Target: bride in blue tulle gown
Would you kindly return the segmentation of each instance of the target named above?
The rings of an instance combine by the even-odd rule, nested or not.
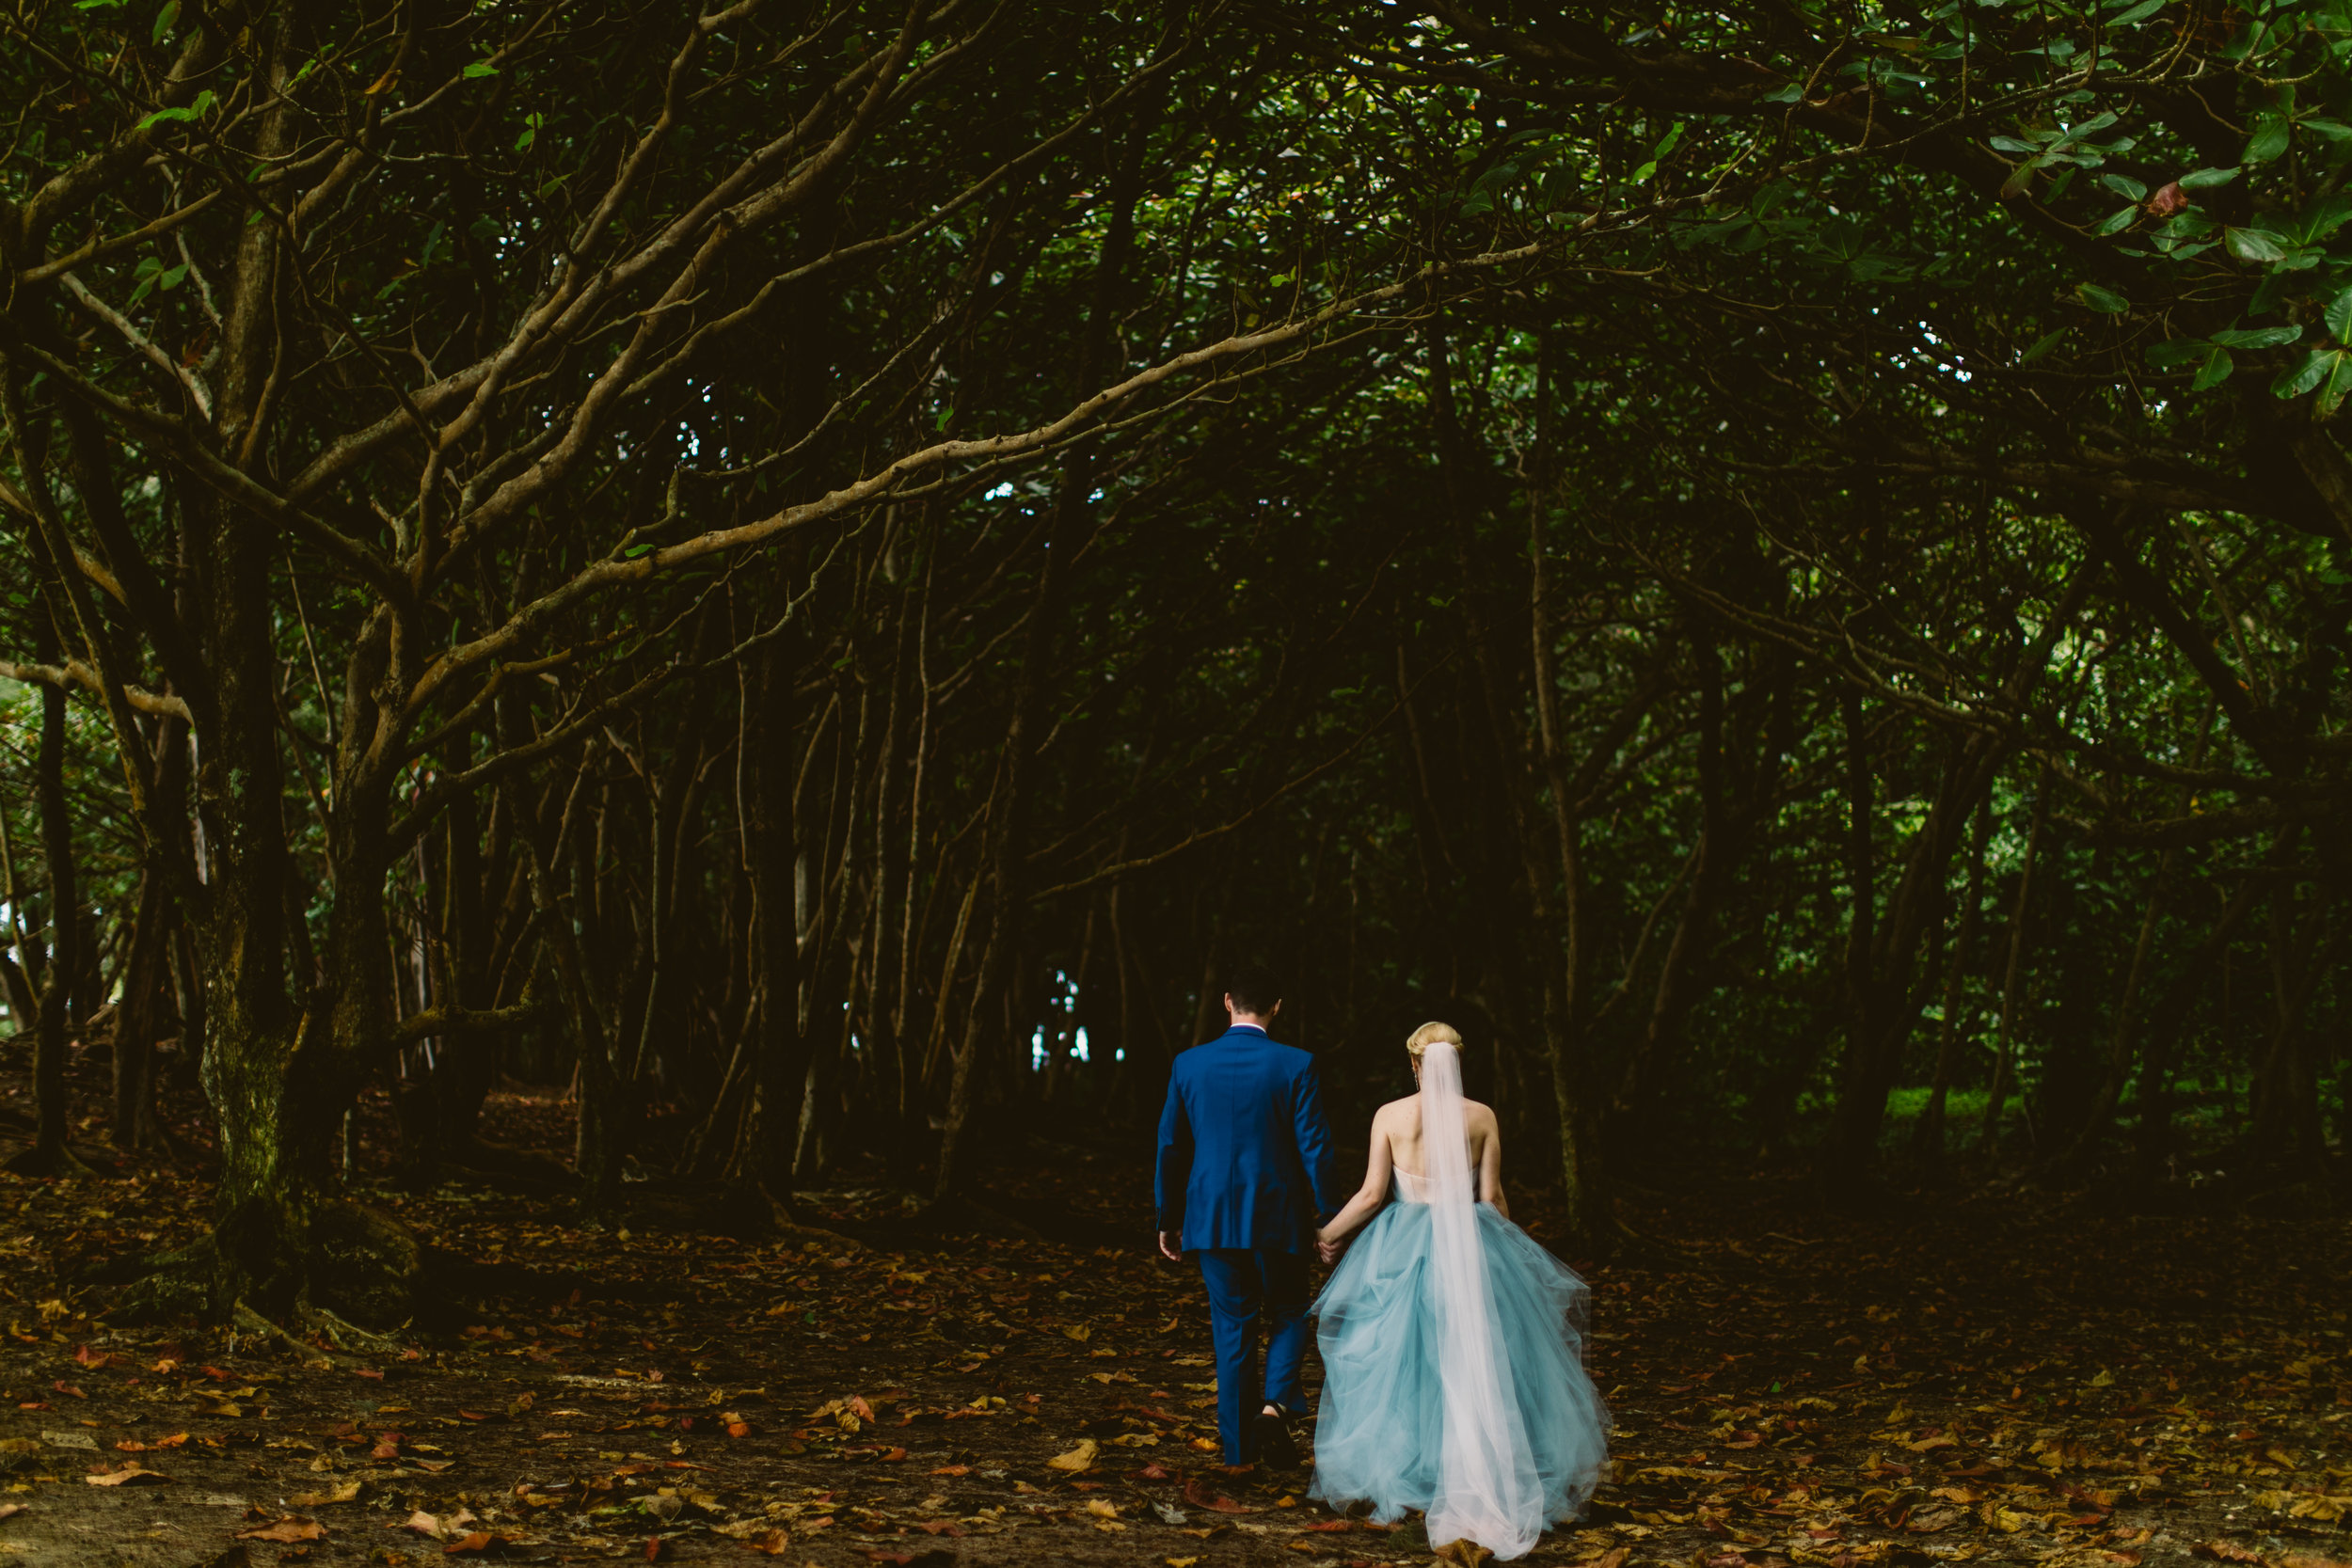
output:
[[[1462,1097],[1459,1034],[1448,1024],[1426,1023],[1407,1040],[1421,1090],[1375,1114],[1366,1184],[1317,1236],[1326,1263],[1346,1251],[1315,1304],[1324,1374],[1311,1496],[1335,1509],[1368,1501],[1378,1523],[1423,1509],[1432,1545],[1469,1539],[1505,1560],[1526,1555],[1549,1524],[1573,1518],[1592,1494],[1606,1462],[1607,1411],[1581,1366],[1587,1291],[1579,1276],[1510,1221],[1500,1178],[1500,1143],[1493,1111]]]

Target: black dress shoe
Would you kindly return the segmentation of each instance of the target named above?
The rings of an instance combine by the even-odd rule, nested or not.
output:
[[[1262,1412],[1255,1418],[1255,1455],[1259,1462],[1272,1468],[1289,1469],[1297,1467],[1301,1462],[1296,1445],[1284,1417]]]

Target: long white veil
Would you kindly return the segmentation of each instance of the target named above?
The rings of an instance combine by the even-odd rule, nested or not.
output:
[[[1459,1053],[1451,1042],[1429,1043],[1422,1058],[1421,1101],[1423,1158],[1429,1169],[1432,1250],[1429,1268],[1443,1420],[1438,1487],[1425,1516],[1431,1544],[1469,1538],[1506,1560],[1525,1555],[1542,1534],[1543,1506],[1490,1293],[1469,1156]]]

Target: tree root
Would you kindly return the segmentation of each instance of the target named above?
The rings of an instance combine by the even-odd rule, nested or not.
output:
[[[16,1175],[33,1178],[99,1179],[103,1173],[74,1154],[71,1148],[62,1146],[45,1152],[37,1147],[24,1150],[0,1164],[0,1168]]]
[[[364,1361],[302,1340],[241,1300],[233,1307],[232,1321],[237,1330],[252,1338],[275,1338],[289,1346],[308,1366],[326,1365],[347,1370],[365,1368]]]
[[[347,1350],[354,1349],[381,1357],[399,1358],[406,1348],[390,1336],[405,1332],[415,1320],[409,1319],[387,1335],[379,1335],[353,1324],[325,1307],[310,1306],[303,1310],[306,1323],[323,1332],[338,1345]]]

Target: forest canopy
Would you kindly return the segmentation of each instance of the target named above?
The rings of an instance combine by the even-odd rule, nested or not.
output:
[[[1836,1197],[1950,1165],[2162,1189],[2338,1173],[2345,1128],[2344,950],[2352,385],[2352,7],[2340,0],[1616,7],[1219,4],[391,8],[35,0],[0,16],[0,216],[6,1005],[40,1094],[30,1170],[75,1164],[61,1085],[71,1052],[105,1053],[118,1146],[152,1143],[159,1074],[200,1081],[217,1145],[215,1238],[146,1286],[152,1310],[364,1311],[335,1259],[401,1244],[342,1193],[361,1097],[390,1096],[404,1170],[483,1166],[480,1108],[499,1075],[575,1086],[577,1193],[593,1209],[648,1170],[788,1223],[797,1180],[868,1159],[949,1220],[980,1212],[993,1151],[1032,1128],[1143,1137],[1173,1057],[1221,1022],[1219,975],[1254,959],[1287,974],[1283,1036],[1315,1053],[1343,1121],[1397,1089],[1404,1034],[1429,1016],[1458,1023],[1525,1181],[1556,1186],[1581,1246],[1609,1246],[1616,1184],[1711,1148],[1810,1159]]]

